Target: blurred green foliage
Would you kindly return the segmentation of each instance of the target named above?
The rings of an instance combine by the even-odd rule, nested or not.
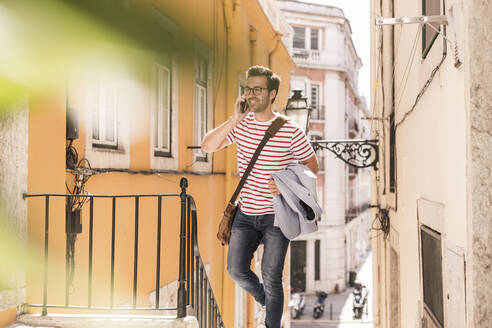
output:
[[[2,0],[0,4],[0,43],[2,47],[0,54],[0,108],[4,108],[27,92],[42,93],[61,85],[66,82],[67,75],[74,71],[98,67],[104,67],[140,69],[152,59],[153,54],[165,51],[177,52],[183,49],[164,27],[152,5],[135,5],[133,1],[111,0]],[[179,43],[185,42],[181,37]]]

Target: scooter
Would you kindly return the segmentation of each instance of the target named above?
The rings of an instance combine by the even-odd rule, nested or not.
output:
[[[291,318],[294,319],[298,319],[303,313],[305,305],[305,300],[303,295],[299,293],[293,293],[290,301],[288,305],[290,308]]]
[[[318,291],[316,292],[317,300],[313,309],[313,318],[316,319],[320,318],[322,315],[324,311],[324,302],[328,295],[326,292],[322,291]]]
[[[363,311],[365,306],[366,306],[368,294],[368,290],[367,290],[366,286],[359,282],[355,282],[354,285],[354,289],[352,293],[353,295],[353,315],[355,319],[361,319],[362,317]]]

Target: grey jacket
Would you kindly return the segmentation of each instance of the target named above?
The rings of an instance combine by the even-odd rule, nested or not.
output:
[[[316,188],[316,177],[307,166],[300,164],[290,164],[283,170],[273,173],[272,176],[281,194],[273,197],[273,201],[275,213],[274,226],[278,226],[288,239],[293,239],[301,234],[310,233],[318,230],[317,221],[320,220],[322,210],[317,201]]]

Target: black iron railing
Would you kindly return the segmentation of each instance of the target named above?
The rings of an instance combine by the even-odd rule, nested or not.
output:
[[[64,198],[66,202],[75,195],[69,194],[25,194],[23,198],[44,198],[44,242],[43,297],[42,304],[26,304],[27,307],[41,307],[43,316],[47,314],[49,308],[61,308],[81,310],[126,311],[160,311],[164,310],[177,311],[177,317],[182,318],[189,314],[196,316],[201,327],[223,327],[223,323],[215,297],[199,251],[197,237],[197,211],[195,202],[192,196],[186,193],[188,182],[186,178],[182,178],[180,182],[181,194],[107,195],[78,195],[77,197],[87,199],[89,204],[88,258],[87,305],[74,305],[70,303],[69,250],[69,235],[75,230],[71,226],[72,220],[66,219],[67,242],[66,259],[65,304],[48,304],[48,266],[50,251],[49,239],[50,235],[50,224],[57,223],[50,219],[50,200],[57,198]],[[180,200],[180,234],[178,292],[177,307],[161,307],[159,302],[160,290],[162,231],[162,202],[164,198],[174,198]],[[134,232],[132,306],[114,306],[115,268],[116,250],[117,206],[117,200],[124,198],[134,198]],[[137,301],[139,269],[138,262],[139,248],[140,200],[144,198],[153,198],[157,200],[157,211],[156,228],[156,238],[155,307],[137,307]],[[96,199],[111,199],[111,236],[110,275],[110,301],[109,306],[93,306],[93,255],[94,235],[94,207]],[[67,210],[67,218],[71,212]]]
[[[187,227],[191,234],[187,234],[188,238],[187,243],[188,245],[186,273],[187,289],[187,302],[194,311],[193,315],[197,317],[200,327],[224,327],[216,299],[211,286],[210,281],[199,251],[197,236],[197,213],[195,201],[192,196],[188,196],[188,218]]]

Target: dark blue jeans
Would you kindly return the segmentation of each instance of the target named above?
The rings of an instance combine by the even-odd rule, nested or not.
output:
[[[279,228],[273,226],[274,220],[274,214],[254,216],[247,215],[238,210],[233,223],[229,245],[227,261],[227,269],[229,274],[233,280],[254,297],[257,302],[266,306],[266,318],[265,323],[267,328],[280,328],[282,313],[283,313],[284,299],[282,284],[282,275],[286,253],[290,241],[285,237]],[[262,259],[261,268],[263,284],[260,282],[258,277],[250,268],[252,258],[262,239],[264,243],[264,251]]]

